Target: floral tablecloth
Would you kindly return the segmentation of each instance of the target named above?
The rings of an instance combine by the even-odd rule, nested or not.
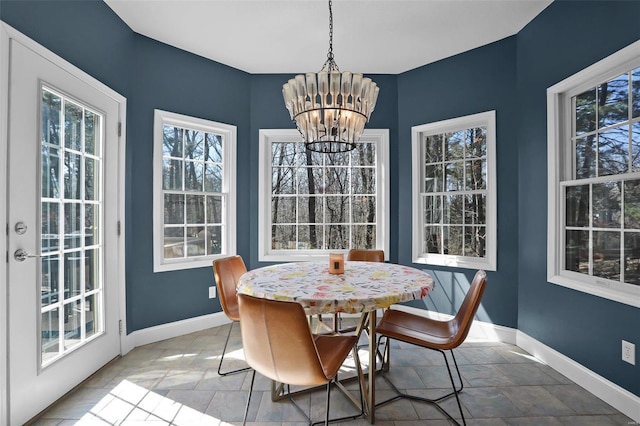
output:
[[[365,262],[345,262],[345,273],[338,275],[333,275],[328,272],[328,262],[297,262],[264,267],[247,272],[240,277],[237,289],[238,293],[274,300],[295,301],[303,305],[308,315],[339,312],[352,313],[365,312],[381,308],[386,308],[395,303],[424,298],[433,288],[433,278],[427,273],[411,267],[387,263]]]

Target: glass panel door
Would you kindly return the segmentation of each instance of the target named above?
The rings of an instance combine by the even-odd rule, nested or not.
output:
[[[101,174],[102,162],[103,116],[87,107],[47,87],[42,87],[41,108],[41,265],[41,314],[40,335],[41,365],[45,366],[96,336],[104,332],[103,311],[102,259]]]

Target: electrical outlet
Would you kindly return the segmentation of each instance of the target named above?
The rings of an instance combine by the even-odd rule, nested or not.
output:
[[[209,298],[215,298],[216,296],[216,287],[214,286],[210,286],[209,288],[208,286],[209,292]]]
[[[635,344],[622,340],[622,360],[629,363],[633,365],[635,365]]]

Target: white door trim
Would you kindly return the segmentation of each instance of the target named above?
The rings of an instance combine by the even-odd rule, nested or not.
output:
[[[121,134],[119,138],[118,173],[118,219],[121,231],[118,243],[118,282],[119,299],[118,308],[123,332],[120,336],[120,351],[123,355],[131,349],[131,345],[126,342],[126,294],[125,271],[125,179],[126,125],[126,98],[80,69],[71,64],[4,22],[0,21],[0,155],[0,171],[0,205],[8,206],[7,169],[8,124],[9,62],[10,57],[9,40],[14,39],[54,64],[110,97],[119,105],[118,121],[121,125]],[[9,417],[8,406],[8,358],[7,337],[8,333],[7,264],[6,259],[0,259],[0,328],[0,424],[8,424]],[[5,234],[4,238],[0,238],[0,255],[4,257],[8,256],[6,231],[2,230]],[[0,208],[0,227],[4,228],[8,226],[6,208]]]

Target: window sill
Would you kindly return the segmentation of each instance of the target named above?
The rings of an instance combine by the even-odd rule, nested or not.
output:
[[[640,286],[625,285],[611,281],[602,279],[596,279],[578,274],[579,278],[570,276],[575,274],[573,274],[555,275],[547,277],[550,283],[566,287],[571,289],[635,307],[640,307]],[[626,287],[630,287],[628,292]]]
[[[200,268],[205,267],[212,267],[212,262],[216,259],[231,256],[231,254],[223,254],[214,256],[202,257],[191,259],[179,259],[172,262],[170,260],[163,263],[158,262],[154,263],[154,273]]]
[[[430,255],[423,257],[416,257],[411,261],[414,263],[421,264],[425,264],[450,267],[455,268],[478,269],[482,269],[486,271],[496,271],[497,267],[496,262],[488,259],[471,258],[467,257],[459,256]]]

